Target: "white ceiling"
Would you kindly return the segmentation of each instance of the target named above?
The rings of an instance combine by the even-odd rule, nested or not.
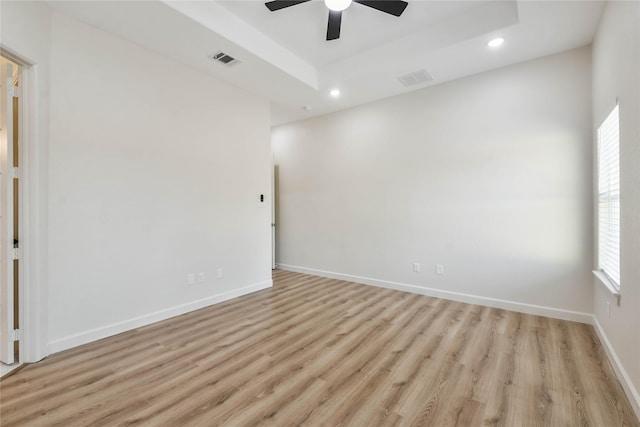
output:
[[[275,125],[327,113],[508,65],[586,45],[592,41],[603,7],[603,1],[410,1],[402,17],[394,17],[359,4],[353,4],[343,13],[341,39],[325,42],[327,10],[322,1],[316,0],[270,13],[262,1],[120,1],[93,2],[49,1],[52,8],[119,35],[270,100],[272,104],[272,121]],[[425,69],[435,78],[432,82],[405,88],[396,77]],[[239,63],[227,67],[212,61],[207,57],[219,49],[239,59]],[[497,36],[506,38],[503,46],[497,49],[487,48],[486,42]],[[332,99],[327,92],[334,87],[342,91],[340,99]],[[303,110],[306,105],[312,106],[311,112]]]
[[[343,12],[341,39],[327,42],[325,39],[328,11],[323,1],[312,1],[271,13],[260,1],[219,1],[221,5],[257,29],[266,36],[274,40],[315,67],[323,67],[399,39],[426,28],[435,26],[453,17],[467,12],[471,9],[489,3],[485,0],[476,2],[450,1],[415,1],[410,3],[406,12],[399,18],[359,4],[354,4]]]

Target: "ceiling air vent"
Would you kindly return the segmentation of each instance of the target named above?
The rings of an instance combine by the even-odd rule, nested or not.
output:
[[[222,63],[226,65],[231,65],[240,61],[231,56],[223,52],[219,51],[209,57],[213,60]]]
[[[406,87],[414,86],[435,80],[433,78],[426,70],[423,69],[421,70],[397,77],[400,82]]]

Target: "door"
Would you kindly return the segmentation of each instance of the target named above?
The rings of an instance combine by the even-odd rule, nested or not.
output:
[[[13,83],[14,66],[0,57],[0,185],[0,361],[7,364],[11,364],[17,361],[15,357],[15,339],[14,330],[17,326],[14,321],[17,313],[15,309],[17,295],[15,291],[14,262],[18,250],[14,250],[14,241],[17,237],[14,233],[14,229],[18,226],[14,222],[14,186],[17,186],[17,179],[14,178],[14,151],[14,87]]]

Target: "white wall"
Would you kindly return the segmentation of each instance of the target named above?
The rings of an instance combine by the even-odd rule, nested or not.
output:
[[[593,133],[618,100],[620,119],[621,220],[621,298],[619,307],[606,289],[594,277],[594,311],[599,331],[607,348],[617,363],[614,363],[630,398],[635,405],[636,413],[640,417],[640,224],[640,29],[640,2],[609,1],[607,5],[593,44]],[[607,301],[612,309],[608,314]]]
[[[55,13],[52,28],[50,179],[50,338],[53,351],[219,300],[224,297],[271,285],[270,250],[270,206],[257,207],[260,193],[270,200],[270,131],[268,102],[116,37]],[[187,273],[206,273],[205,283],[187,286]],[[223,268],[223,279],[216,279],[217,268]]]
[[[586,321],[592,308],[592,187],[590,47],[586,47],[354,108],[346,111],[278,127],[272,131],[272,145],[278,170],[278,233],[277,262],[280,267],[342,277],[364,282]],[[445,275],[435,275],[434,264],[444,264]],[[411,272],[413,262],[421,263],[421,273]]]
[[[51,11],[44,2],[25,2],[1,1],[0,6],[0,42],[3,52],[23,64],[23,105],[30,107],[23,117],[26,126],[22,128],[21,143],[22,190],[22,232],[21,245],[23,253],[22,285],[29,284],[23,291],[22,303],[28,300],[30,304],[22,306],[21,328],[24,332],[21,349],[21,359],[26,362],[33,362],[47,356],[48,319],[46,315],[48,267],[48,203],[47,199],[48,173],[49,107]]]
[[[5,52],[16,54],[28,66],[33,110],[29,111],[30,130],[24,149],[29,196],[29,241],[25,243],[25,260],[30,265],[23,278],[29,285],[25,290],[26,336],[31,342],[23,360],[35,362],[47,354],[270,285],[270,205],[258,208],[259,193],[270,199],[269,102],[222,83],[126,41],[51,12],[44,2],[2,2],[0,44]],[[205,283],[186,286],[187,273],[206,273]],[[216,279],[217,268],[223,268],[223,278]]]

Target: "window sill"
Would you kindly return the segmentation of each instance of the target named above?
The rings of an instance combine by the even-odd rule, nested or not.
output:
[[[619,290],[609,278],[600,271],[594,269],[593,273],[603,287],[604,287],[608,290],[610,294],[616,298],[618,307],[620,303],[621,294]]]

